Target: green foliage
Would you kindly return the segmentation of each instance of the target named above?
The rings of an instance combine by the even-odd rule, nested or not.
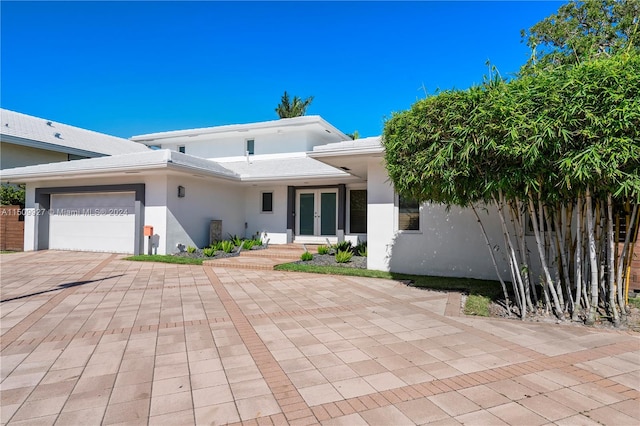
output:
[[[367,247],[367,243],[366,241],[358,244],[353,250],[354,253],[359,256],[363,257],[367,257],[367,252],[368,254]]]
[[[346,263],[351,261],[353,254],[351,251],[346,251],[338,250],[335,256],[335,259],[337,263]]]
[[[302,253],[301,257],[300,257],[302,261],[309,261],[313,259],[313,255],[310,252],[306,251],[303,253]]]
[[[417,102],[407,111],[396,113],[385,124],[383,139],[387,169],[397,191],[404,195],[418,200],[465,206],[473,202],[489,200],[501,190],[507,195],[525,197],[531,190],[552,201],[569,199],[589,185],[613,192],[616,197],[630,196],[636,199],[640,193],[640,54],[625,54],[521,77],[510,82],[492,79],[483,85],[462,91],[446,91]]]
[[[467,315],[485,316],[486,317],[490,316],[490,312],[489,308],[491,301],[490,297],[479,295],[468,295],[464,308],[464,313]]]
[[[294,96],[293,100],[290,100],[287,92],[285,91],[281,99],[281,101],[278,105],[275,110],[279,117],[280,118],[291,118],[305,115],[307,109],[310,105],[314,98],[313,96],[308,97],[303,100],[297,96]]]
[[[235,245],[233,246],[239,247],[241,246],[243,242],[243,238],[237,235],[233,235],[229,234],[229,240]]]
[[[229,240],[225,240],[225,241],[220,242],[220,249],[226,253],[231,253],[235,247],[235,245],[233,241]]]
[[[210,247],[211,248],[204,248],[203,250],[203,254],[208,257],[212,257],[215,255],[216,251],[215,249]]]
[[[347,240],[340,242],[333,246],[336,251],[352,251],[352,245],[351,241]]]
[[[325,245],[321,245],[317,247],[317,250],[318,254],[323,255],[329,254],[330,250],[331,249],[327,246]]]
[[[636,0],[587,0],[585,1],[572,1],[561,6],[557,13],[537,23],[526,32],[522,29],[521,37],[532,50],[532,55],[523,71],[527,72],[533,67],[545,68],[578,63],[587,60],[610,56],[628,49],[640,50],[640,31],[638,27],[638,21],[640,14],[640,3]]]
[[[0,205],[17,205],[24,209],[25,203],[25,185],[2,184],[0,187]]]
[[[253,240],[246,240],[242,242],[242,248],[245,250],[249,250],[255,245],[255,241]]]
[[[218,242],[214,242],[210,247],[216,251],[221,251],[223,250],[222,245],[223,247],[223,242],[221,241],[216,241]]]
[[[186,250],[188,254],[189,253],[195,253],[197,250],[197,248],[193,246],[187,246]]]

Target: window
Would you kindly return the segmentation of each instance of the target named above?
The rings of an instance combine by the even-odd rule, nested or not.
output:
[[[181,153],[185,153],[185,146],[178,146],[178,151]]]
[[[246,151],[248,155],[254,155],[254,151],[255,141],[254,139],[248,139],[250,140],[246,140]]]
[[[349,194],[349,215],[350,223],[349,221],[350,233],[367,233],[367,190],[350,190]]]
[[[272,213],[273,211],[273,192],[262,192],[261,197],[262,197],[261,206],[261,212],[264,213]]]
[[[149,145],[148,147],[153,150],[159,150],[163,148],[159,145]]]
[[[419,204],[417,201],[399,196],[399,200],[398,204],[399,208],[398,221],[398,229],[401,230],[420,231],[420,213]]]

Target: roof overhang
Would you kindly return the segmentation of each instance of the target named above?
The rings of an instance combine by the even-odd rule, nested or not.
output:
[[[368,172],[368,159],[373,158],[378,158],[384,156],[384,149],[381,143],[380,137],[371,137],[366,139],[342,142],[324,145],[315,147],[313,151],[307,154],[312,158],[324,163],[337,169],[343,170],[348,173],[366,181]]]
[[[39,149],[63,153],[92,158],[93,157],[98,157],[105,156],[106,154],[60,145],[53,144],[46,142],[25,138],[4,134],[0,134],[0,141],[2,142]]]
[[[254,135],[264,133],[275,133],[291,131],[296,131],[306,128],[324,136],[332,135],[335,140],[349,140],[348,136],[319,116],[303,116],[299,117],[244,124],[225,125],[203,128],[162,132],[133,136],[130,140],[150,145],[165,142],[183,142],[201,139],[219,138],[233,136],[245,133]]]

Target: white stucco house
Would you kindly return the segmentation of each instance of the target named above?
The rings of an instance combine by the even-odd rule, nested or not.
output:
[[[0,171],[1,182],[27,183],[24,250],[59,249],[136,253],[146,253],[148,241],[143,236],[144,225],[152,226],[157,239],[157,254],[175,253],[179,244],[203,247],[209,245],[209,227],[212,220],[222,221],[223,234],[268,238],[270,244],[338,242],[345,239],[368,242],[368,268],[408,273],[487,278],[496,277],[483,237],[471,212],[458,209],[447,210],[441,205],[418,205],[398,198],[386,174],[380,137],[353,140],[319,116],[305,116],[289,119],[149,134],[132,137],[128,142],[144,148],[100,157],[6,168]],[[488,214],[484,225],[496,242],[501,235],[498,221]]]

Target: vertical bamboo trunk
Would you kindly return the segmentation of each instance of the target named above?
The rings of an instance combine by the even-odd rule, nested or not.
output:
[[[508,315],[511,316],[511,305],[507,290],[506,285],[502,278],[494,255],[492,247],[485,229],[474,205],[472,203],[471,207],[474,214],[481,229],[482,234],[484,238],[488,248],[493,265],[499,280],[502,288]]]
[[[504,217],[504,197],[501,191],[499,191],[499,196],[498,213],[503,231],[512,270],[512,274],[515,278],[514,285],[515,296],[517,297],[518,305],[520,309],[520,316],[522,320],[526,317],[526,302],[524,299],[524,289],[521,275],[519,269],[519,263],[515,253],[505,218]]]
[[[587,227],[590,269],[591,274],[590,291],[590,307],[585,324],[592,325],[595,323],[596,315],[596,311],[598,304],[599,279],[598,268],[598,264],[596,250],[596,245],[592,204],[592,199],[590,189],[591,188],[587,187],[585,195]]]
[[[614,326],[618,327],[620,324],[620,317],[619,317],[615,295],[615,247],[616,243],[613,227],[613,198],[611,193],[607,193],[607,222],[608,256],[608,296],[609,308],[612,318]]]
[[[524,284],[525,286],[525,297],[530,310],[534,312],[534,305],[532,301],[531,294],[533,294],[535,303],[537,304],[537,295],[534,287],[532,289],[530,275],[527,246],[526,248],[525,228],[526,224],[523,209],[523,203],[518,196],[516,199],[516,210],[518,226],[517,230],[518,238],[520,245],[519,250],[521,254],[521,258]]]
[[[570,314],[574,311],[572,295],[570,286],[569,269],[569,264],[567,260],[566,246],[565,244],[566,240],[565,235],[566,231],[565,224],[560,219],[560,213],[558,207],[553,215],[556,231],[557,248],[559,255],[558,263],[559,263],[565,287],[567,303],[566,302],[565,308],[569,310]]]
[[[558,235],[560,231],[556,226],[555,232],[552,231],[554,227],[553,219],[547,206],[543,206],[543,211],[545,220],[548,225],[549,232],[547,234],[550,240],[549,244],[550,260],[555,267],[554,270],[557,296],[561,306],[565,309],[564,296],[562,290],[562,281],[560,277],[560,271],[562,266],[560,262]],[[544,229],[543,225],[542,229]]]
[[[576,220],[576,238],[575,261],[576,266],[575,269],[576,272],[575,277],[576,286],[574,298],[574,309],[572,314],[572,318],[575,322],[578,318],[581,304],[580,304],[582,289],[582,236],[582,227],[581,223],[582,217],[582,197],[578,193],[576,211],[577,209]]]
[[[634,251],[636,244],[640,227],[638,222],[640,221],[640,210],[637,209],[637,203],[634,207],[633,214],[630,222],[636,225],[633,228],[631,241],[632,242],[628,251],[628,255],[626,263],[626,267],[627,271],[625,279],[624,295],[625,299],[625,310],[628,309],[628,299],[629,287],[631,271],[631,264],[633,260],[634,255]]]
[[[622,250],[619,257],[616,278],[618,304],[619,304],[622,317],[622,321],[626,321],[627,308],[626,295],[627,288],[626,288],[629,277],[627,270],[631,263],[633,252],[633,244],[630,243],[635,240],[634,235],[638,230],[637,221],[638,205],[635,204],[631,213],[626,219],[626,232],[625,239]]]
[[[538,222],[535,212],[536,212],[533,199],[533,195],[529,192],[529,208],[532,220],[536,242],[546,282],[547,283],[546,288],[548,288],[553,301],[554,312],[559,319],[562,319],[563,311],[562,307],[559,302],[553,283],[547,262],[542,240],[540,234],[541,231]]]

